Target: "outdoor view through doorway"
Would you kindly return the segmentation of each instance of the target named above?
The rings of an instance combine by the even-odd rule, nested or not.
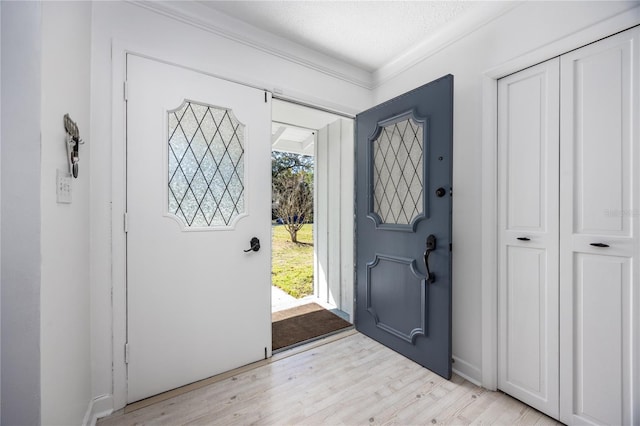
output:
[[[272,260],[273,310],[281,310],[308,296],[313,295],[313,229],[314,225],[313,210],[313,195],[314,165],[313,156],[297,153],[273,150],[272,155]],[[293,137],[298,136],[314,138],[313,132],[288,128],[285,133],[290,133]]]
[[[316,210],[318,201],[316,180],[318,171],[324,170],[315,163],[318,135],[323,129],[309,126],[308,122],[300,120],[301,108],[305,110],[302,116],[313,115],[313,109],[287,104],[289,110],[296,109],[298,114],[279,114],[275,104],[272,126],[272,320],[273,350],[276,351],[318,338],[351,326],[349,315],[339,309],[336,305],[321,297],[318,287],[318,277],[314,277],[318,250],[324,248],[316,243],[317,232],[327,232],[326,221],[317,220]],[[323,120],[320,127],[326,127]],[[319,161],[327,161],[321,156]]]

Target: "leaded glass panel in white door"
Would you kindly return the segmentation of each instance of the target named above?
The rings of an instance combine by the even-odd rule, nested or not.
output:
[[[188,227],[197,228],[225,227],[230,225],[236,217],[245,212],[244,163],[244,125],[237,120],[231,110],[189,101],[185,101],[179,108],[168,112],[168,211],[180,219]]]
[[[424,123],[410,117],[381,126],[377,137],[372,141],[373,169],[373,211],[379,218],[381,224],[402,225],[408,225],[423,214],[424,210],[423,192],[424,186],[424,167],[423,163],[424,153]]]

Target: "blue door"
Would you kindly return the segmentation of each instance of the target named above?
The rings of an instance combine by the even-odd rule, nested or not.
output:
[[[357,330],[448,379],[451,375],[451,209],[453,113],[453,75],[448,75],[356,115],[356,326]]]

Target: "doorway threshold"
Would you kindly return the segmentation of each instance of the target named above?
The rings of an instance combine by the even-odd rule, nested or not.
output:
[[[310,345],[315,342],[323,340],[321,343],[307,348],[305,347],[302,352],[330,342],[330,341],[334,341],[356,333],[355,327],[353,325],[350,327],[333,331],[323,335],[319,336],[278,349],[273,351],[274,355],[283,353],[303,346]],[[323,341],[326,339],[328,339],[336,335],[341,335],[336,339],[328,341]],[[350,331],[354,333],[345,334]]]

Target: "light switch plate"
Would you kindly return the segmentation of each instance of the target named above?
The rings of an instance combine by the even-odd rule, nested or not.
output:
[[[57,196],[57,202],[60,203],[67,203],[67,204],[72,202],[72,179],[70,174],[65,172],[58,169],[57,172],[56,186]]]

